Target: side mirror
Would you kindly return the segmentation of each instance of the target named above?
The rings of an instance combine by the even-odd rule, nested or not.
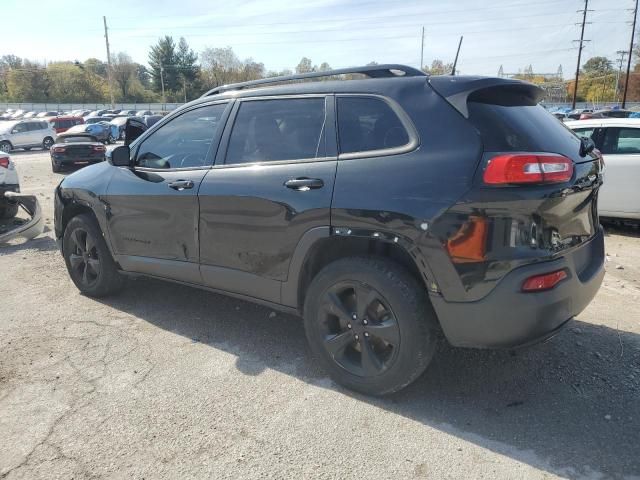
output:
[[[595,144],[593,140],[591,138],[587,137],[580,137],[581,144],[580,147],[579,156],[584,157],[595,149]]]
[[[123,146],[119,146],[106,153],[106,158],[109,163],[114,166],[119,166],[132,167],[132,162],[130,158],[130,150],[129,146],[125,145]]]
[[[142,122],[135,119],[129,118],[126,122],[124,132],[125,130],[125,138],[124,142],[125,146],[130,145],[133,141],[139,137],[147,130],[147,126]]]

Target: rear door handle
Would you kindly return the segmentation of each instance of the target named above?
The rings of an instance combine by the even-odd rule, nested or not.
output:
[[[287,180],[284,185],[288,188],[300,191],[307,191],[313,189],[318,189],[323,187],[324,183],[322,179],[302,177],[298,178]]]
[[[194,186],[194,182],[190,180],[178,180],[168,184],[169,187],[175,190],[181,191],[187,189],[192,189]]]

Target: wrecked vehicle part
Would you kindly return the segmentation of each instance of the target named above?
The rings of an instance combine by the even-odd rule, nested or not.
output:
[[[34,238],[42,233],[44,229],[44,225],[40,205],[35,195],[26,195],[8,191],[3,195],[11,202],[17,203],[21,209],[29,215],[30,219],[23,223],[14,226],[9,230],[5,232],[0,231],[0,244],[5,243],[15,238],[20,237],[28,239]]]

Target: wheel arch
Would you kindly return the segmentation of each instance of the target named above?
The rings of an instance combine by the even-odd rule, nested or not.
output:
[[[291,262],[287,281],[282,284],[282,303],[296,308],[301,312],[307,290],[312,280],[322,268],[335,261],[343,258],[366,255],[388,259],[403,266],[416,280],[421,285],[428,289],[430,270],[411,253],[411,244],[405,240],[401,240],[397,237],[382,237],[374,232],[367,233],[359,230],[357,235],[345,235],[332,233],[330,227],[318,227],[307,232],[298,245]],[[419,262],[425,266],[420,269]]]

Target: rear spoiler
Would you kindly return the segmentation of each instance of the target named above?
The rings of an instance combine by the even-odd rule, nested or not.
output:
[[[435,76],[428,79],[430,86],[467,119],[469,115],[467,102],[471,101],[506,106],[533,106],[537,104],[544,94],[544,90],[534,84],[518,80],[486,77],[440,76]]]

